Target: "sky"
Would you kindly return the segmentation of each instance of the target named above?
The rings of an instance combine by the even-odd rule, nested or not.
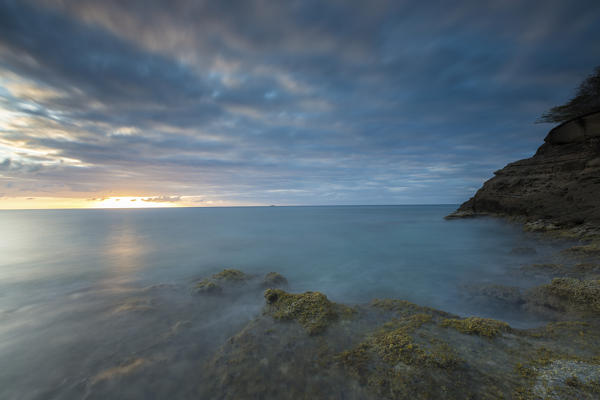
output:
[[[389,204],[453,204],[465,201],[504,164],[533,155],[552,125],[534,123],[545,110],[569,100],[578,85],[600,62],[600,1],[543,1],[347,1],[62,0],[18,1],[0,0],[0,208],[286,205]]]

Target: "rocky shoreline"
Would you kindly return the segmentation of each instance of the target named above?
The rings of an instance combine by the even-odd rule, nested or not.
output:
[[[566,122],[551,130],[533,157],[511,163],[494,173],[494,177],[484,183],[474,196],[460,206],[448,219],[472,217],[483,215],[505,217],[524,223],[525,230],[554,233],[553,234],[589,240],[600,240],[600,113],[593,113]]]
[[[203,367],[204,374],[198,393],[201,398],[228,399],[250,398],[281,399],[593,399],[600,398],[600,193],[600,131],[596,132],[599,113],[555,127],[532,158],[511,163],[498,172],[470,199],[447,219],[486,216],[504,217],[523,223],[524,229],[585,241],[556,254],[557,263],[522,266],[516,274],[543,276],[548,283],[525,290],[493,284],[465,286],[463,291],[474,300],[495,301],[542,315],[553,322],[535,329],[516,329],[501,321],[476,317],[462,318],[442,311],[395,299],[375,299],[371,303],[351,306],[331,302],[325,294],[317,292],[286,293],[287,279],[276,273],[270,273],[254,288],[264,290],[265,305],[261,314],[223,344]],[[244,282],[257,278],[236,270],[225,270],[197,283],[195,291],[202,296],[218,296],[244,289]]]
[[[551,272],[555,277],[548,284],[533,288],[524,293],[500,286],[472,289],[472,295],[499,299],[509,304],[519,303],[534,312],[546,312],[556,321],[535,329],[516,329],[501,321],[475,317],[462,318],[442,311],[395,299],[376,299],[367,304],[349,306],[332,302],[322,292],[286,293],[287,280],[277,273],[270,273],[263,280],[236,270],[225,270],[207,279],[218,281],[221,291],[205,290],[206,278],[195,285],[199,296],[217,296],[272,286],[264,291],[265,304],[262,313],[220,346],[202,368],[204,372],[198,391],[199,398],[229,399],[252,398],[277,399],[317,398],[322,399],[510,399],[594,399],[600,396],[600,282],[598,254],[568,254],[574,265],[592,265],[574,276],[572,266],[558,265]]]

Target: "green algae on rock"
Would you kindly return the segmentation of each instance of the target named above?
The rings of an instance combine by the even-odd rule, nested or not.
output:
[[[266,288],[274,288],[283,287],[288,285],[288,282],[286,278],[282,275],[276,272],[270,272],[265,275],[262,285],[262,286]]]
[[[563,254],[581,256],[600,256],[600,242],[595,242],[582,245],[573,246],[569,248],[562,251]]]
[[[424,306],[421,306],[405,300],[393,299],[373,299],[369,305],[374,308],[384,311],[391,311],[404,316],[408,316],[417,313],[428,313],[440,316],[452,316],[449,313],[439,310]]]
[[[596,358],[584,358],[551,350],[545,347],[535,348],[529,356],[529,360],[524,363],[517,363],[516,370],[525,380],[526,384],[515,390],[515,398],[526,400],[533,399],[552,399],[556,400],[571,399],[597,399],[600,394],[600,359]]]
[[[469,297],[479,297],[498,301],[512,305],[521,305],[524,301],[522,297],[520,288],[511,286],[507,286],[496,284],[470,284],[461,286]]]
[[[442,326],[447,327],[451,327],[462,333],[469,334],[473,334],[489,338],[493,338],[503,332],[507,332],[511,330],[510,326],[504,322],[492,319],[475,317],[468,317],[470,318],[458,319],[446,319],[442,322]]]
[[[445,343],[440,342],[435,345],[428,348],[416,343],[411,334],[423,325],[432,321],[431,315],[425,314],[416,314],[402,320],[394,321],[384,324],[383,328],[372,336],[370,343],[373,348],[383,360],[391,364],[396,365],[401,362],[410,365],[427,365],[445,368],[456,365],[459,361],[457,357]]]
[[[213,281],[209,279],[203,279],[203,280],[197,283],[195,287],[197,293],[213,294],[217,294],[222,292],[223,288]]]
[[[242,282],[250,278],[247,274],[239,270],[233,269],[224,269],[224,270],[212,276],[212,279],[217,280],[233,282]]]
[[[349,374],[376,394],[384,398],[429,398],[444,397],[456,389],[455,385],[459,384],[459,379],[452,379],[463,374],[462,369],[463,360],[459,356],[448,344],[426,330],[420,331],[421,327],[427,325],[436,326],[431,314],[417,313],[410,316],[392,320],[385,323],[378,329],[370,333],[364,341],[341,353],[337,357],[338,362]],[[395,303],[397,311],[400,304]]]
[[[390,399],[510,399],[589,399],[598,398],[596,372],[600,370],[600,321],[594,318],[578,321],[558,322],[530,330],[512,329],[500,321],[472,318],[460,319],[456,316],[401,300],[378,300],[351,308],[329,301],[324,294],[316,292],[293,294],[277,289],[269,289],[264,293],[267,304],[264,312],[224,344],[205,368],[207,373],[205,398],[237,399],[251,394],[253,398],[285,399],[306,398],[342,398],[368,400]],[[299,323],[280,323],[283,319]],[[345,320],[346,312],[353,317]]]
[[[352,309],[346,306],[337,304],[329,301],[325,295],[319,292],[307,292],[300,294],[291,294],[279,289],[268,289],[263,293],[267,303],[266,313],[276,319],[281,320],[294,320],[301,324],[309,335],[315,335],[324,331],[328,325],[337,320],[341,316],[350,316],[352,313]]]
[[[195,287],[197,293],[208,294],[218,294],[222,293],[223,289],[222,285],[225,283],[243,283],[252,277],[241,271],[234,269],[224,269],[224,270],[211,276],[210,278],[206,278],[197,283]]]
[[[530,302],[563,311],[600,312],[600,280],[581,280],[573,278],[554,278],[550,284],[540,286],[533,289],[529,292],[528,298]]]

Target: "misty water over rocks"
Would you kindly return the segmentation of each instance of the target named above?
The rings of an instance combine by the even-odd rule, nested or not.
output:
[[[105,398],[109,395],[125,398],[189,397],[195,392],[204,372],[200,365],[215,349],[261,312],[264,303],[260,278],[270,271],[277,271],[289,280],[289,292],[322,291],[333,301],[349,304],[365,303],[375,298],[403,299],[463,316],[473,315],[501,319],[518,328],[532,327],[548,321],[519,309],[487,301],[473,301],[464,288],[480,284],[498,284],[525,288],[545,282],[542,277],[517,273],[522,265],[547,262],[567,244],[523,232],[519,226],[498,219],[488,218],[448,221],[442,218],[456,206],[281,207],[125,210],[1,211],[0,218],[3,234],[0,252],[0,398]],[[255,277],[242,290],[226,291],[220,296],[194,295],[194,283],[225,268],[237,268]],[[128,376],[127,385],[113,383],[118,376]]]

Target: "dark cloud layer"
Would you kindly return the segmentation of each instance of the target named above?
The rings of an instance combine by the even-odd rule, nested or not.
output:
[[[195,198],[241,204],[328,204],[455,203],[467,198],[484,179],[507,162],[533,154],[549,127],[532,123],[547,108],[567,100],[577,83],[599,63],[600,45],[600,2],[546,1],[463,1],[459,2],[337,1],[136,1],[47,0],[34,2],[0,0],[0,177],[4,197],[51,195],[87,198],[110,195],[137,195],[169,202]]]

